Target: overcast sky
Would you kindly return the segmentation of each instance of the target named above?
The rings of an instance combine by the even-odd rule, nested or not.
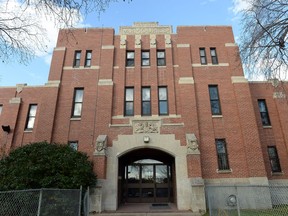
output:
[[[133,0],[130,2],[119,0],[119,2],[111,3],[104,13],[100,14],[94,13],[90,14],[75,25],[82,27],[110,27],[114,28],[117,34],[120,26],[130,26],[135,22],[157,22],[161,25],[172,25],[175,33],[176,26],[191,25],[229,25],[233,27],[236,43],[240,33],[240,21],[238,12],[245,6],[245,0]],[[48,40],[44,43],[48,45],[48,53],[38,53],[34,59],[26,65],[13,62],[7,63],[0,62],[0,86],[14,86],[21,83],[26,83],[29,85],[42,85],[47,82],[51,59],[52,51],[56,44],[58,29],[54,27],[54,23],[52,19],[37,17],[38,21],[43,23],[43,27],[47,27]],[[17,0],[9,0],[11,9],[15,10],[19,5]],[[0,0],[0,6],[7,3],[7,0]]]

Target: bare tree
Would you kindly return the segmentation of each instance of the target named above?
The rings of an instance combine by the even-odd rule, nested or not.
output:
[[[88,14],[93,12],[99,14],[105,10],[111,2],[118,2],[118,0],[17,0],[3,0],[0,5],[0,61],[7,62],[15,60],[25,64],[34,57],[37,52],[45,52],[47,48],[45,42],[47,38],[45,28],[38,19],[43,16],[48,20],[53,20],[55,26],[63,28],[73,28],[76,23]]]
[[[287,41],[288,37],[288,0],[246,0],[250,6],[242,11],[242,36],[240,39],[240,52],[244,66],[249,75],[253,77],[264,76],[267,80],[272,79],[277,79],[282,80],[287,79],[288,65]]]

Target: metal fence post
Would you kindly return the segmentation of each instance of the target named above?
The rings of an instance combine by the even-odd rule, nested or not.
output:
[[[40,189],[39,201],[38,206],[37,216],[40,216],[41,210],[42,194],[42,189]]]
[[[82,196],[82,186],[80,186],[79,200],[79,209],[78,216],[81,216],[81,210]]]

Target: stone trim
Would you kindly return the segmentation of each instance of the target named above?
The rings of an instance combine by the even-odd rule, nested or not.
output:
[[[276,99],[281,99],[286,98],[286,94],[283,92],[274,92],[273,94],[273,98]]]
[[[11,98],[9,101],[10,104],[20,104],[21,102],[21,98],[19,97],[13,97],[15,98]]]
[[[178,82],[180,84],[194,84],[195,82],[193,77],[180,77],[180,78]]]
[[[100,48],[105,49],[114,49],[114,45],[102,45],[102,47]]]
[[[210,63],[206,64],[195,63],[191,65],[193,66],[191,67],[208,67],[206,66],[213,67],[225,67],[229,66],[229,63],[224,63],[214,64]]]
[[[162,126],[184,126],[184,123],[162,123]]]
[[[93,69],[100,69],[100,66],[95,66],[87,67],[81,66],[77,67],[69,66],[65,66],[64,68],[63,66],[63,70],[81,70],[86,69],[84,70]]]
[[[147,35],[156,34],[154,35],[161,34],[172,34],[172,26],[168,26],[158,25],[158,22],[134,22],[133,26],[121,26],[119,32],[120,35]]]
[[[101,86],[113,86],[113,84],[114,84],[112,79],[101,79],[98,81],[98,85]]]
[[[56,47],[55,46],[54,51],[65,51],[66,49],[66,47]]]
[[[226,170],[221,170],[217,169],[216,172],[219,174],[228,174],[232,173],[232,169]]]
[[[109,127],[132,127],[132,125],[128,124],[109,124]]]
[[[46,87],[59,87],[61,82],[60,80],[52,80],[54,81],[49,81],[46,83],[45,84]]]
[[[233,84],[238,83],[248,83],[248,80],[243,76],[233,76],[232,75],[231,80]]]
[[[237,47],[239,46],[235,43],[225,43],[225,47]]]
[[[212,115],[212,118],[223,118],[223,115]]]
[[[177,48],[190,48],[190,44],[177,44]]]

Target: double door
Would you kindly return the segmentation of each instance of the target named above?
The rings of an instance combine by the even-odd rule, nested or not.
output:
[[[171,170],[171,166],[166,164],[142,164],[136,163],[138,164],[133,164],[125,166],[125,184],[124,189],[125,193],[125,198],[126,202],[142,203],[165,202],[170,202],[173,196]]]

